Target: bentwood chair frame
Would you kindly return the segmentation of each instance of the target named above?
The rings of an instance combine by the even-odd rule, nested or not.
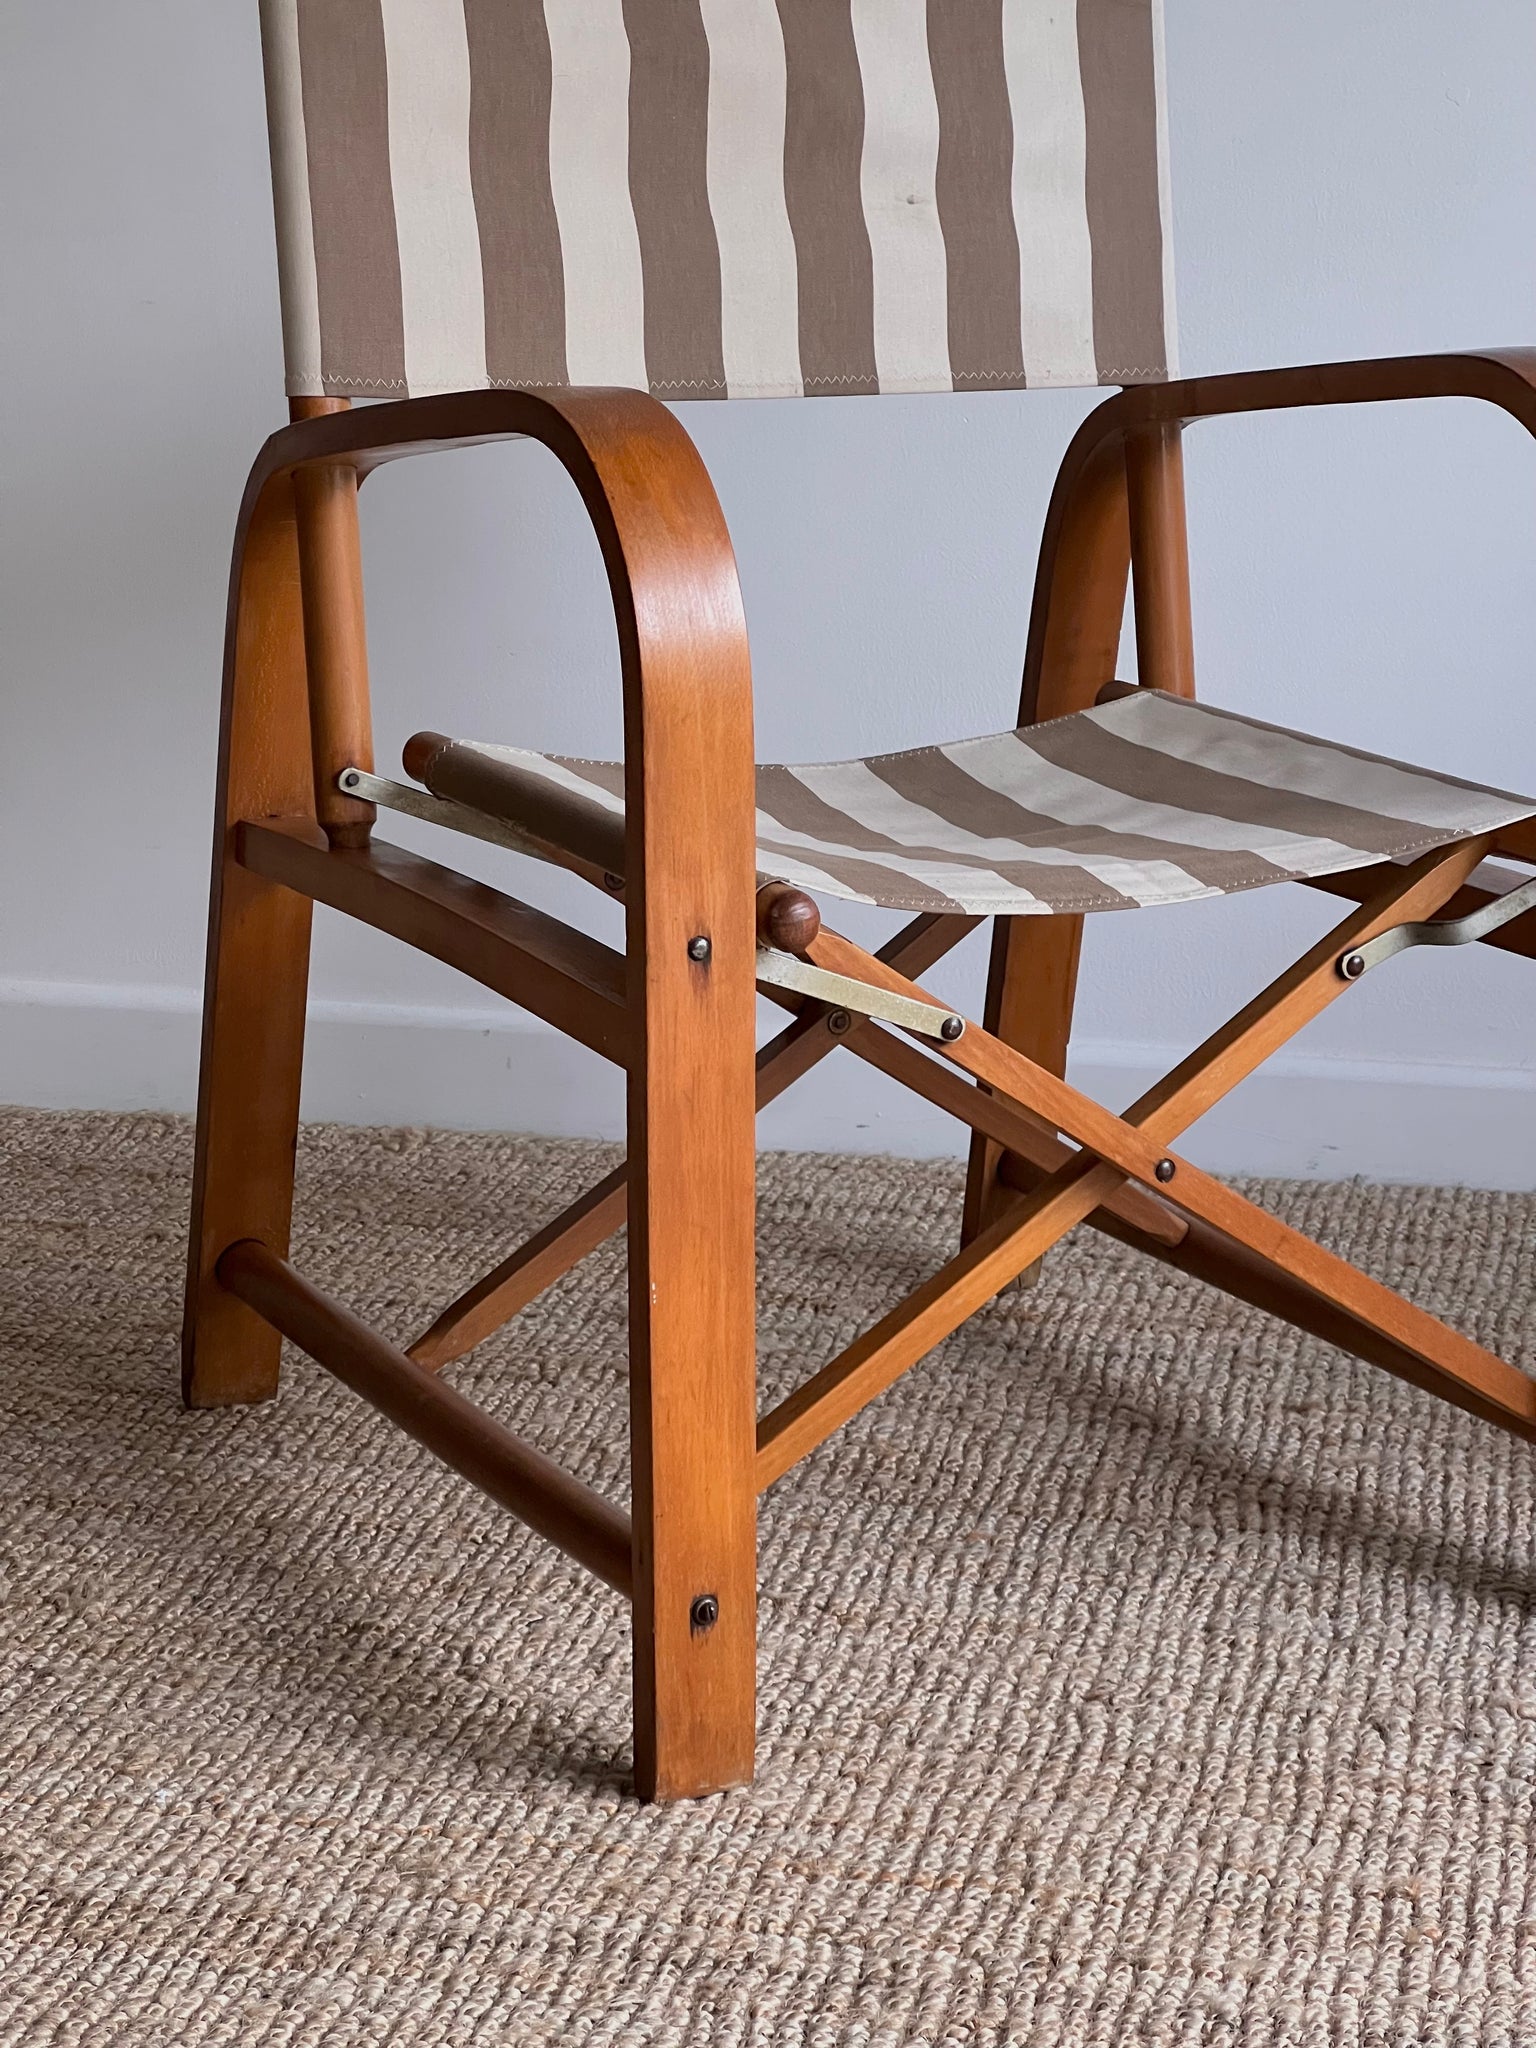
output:
[[[748,1779],[754,1758],[755,1498],[1082,1220],[1527,1438],[1536,1437],[1536,1383],[1200,1171],[1171,1148],[1184,1129],[1352,984],[1344,963],[1375,936],[1438,916],[1458,920],[1497,900],[1470,879],[1485,852],[1536,864],[1532,825],[1322,882],[1360,907],[1122,1117],[1064,1083],[1081,918],[998,918],[984,1024],[920,1042],[869,1017],[769,987],[796,1016],[753,1060],[755,909],[750,668],[731,547],[708,477],[677,419],[648,395],[622,391],[473,392],[350,411],[338,400],[302,401],[257,458],[240,512],[231,589],[185,1363],[187,1400],[200,1407],[272,1396],[285,1334],[510,1510],[633,1601],[637,1784],[647,1797],[692,1795]],[[579,488],[607,566],[622,656],[627,773],[626,944],[622,955],[524,904],[373,838],[373,806],[346,796],[337,778],[372,761],[355,489],[374,465],[406,455],[516,435],[545,444]],[[406,1352],[365,1327],[287,1264],[312,903],[324,902],[447,962],[625,1068],[630,1100],[627,1162],[460,1299]],[[1180,434],[1186,420],[1295,407],[1462,395],[1498,405],[1536,435],[1536,353],[1437,356],[1219,377],[1128,389],[1099,406],[1073,440],[1055,485],[1040,556],[1020,713],[1022,724],[1090,706],[1112,679],[1129,581],[1143,684],[1186,695],[1193,687]],[[755,1413],[753,1288],[753,1113],[822,1058],[841,1048],[956,1116],[974,1132],[963,1247],[930,1281],[765,1417]],[[439,1371],[629,1221],[633,1487],[627,1515],[453,1392]],[[824,929],[802,947],[813,966],[926,1001],[916,979],[977,921],[920,915],[877,956]],[[1504,950],[1536,953],[1536,911],[1484,934]]]
[[[1195,695],[1180,432],[1187,421],[1246,411],[1454,395],[1495,403],[1536,433],[1536,355],[1439,356],[1173,383],[1159,0],[880,0],[411,0],[261,0],[292,422],[260,451],[240,509],[230,590],[184,1362],[185,1398],[201,1407],[270,1398],[285,1336],[632,1603],[636,1786],[648,1798],[699,1794],[749,1779],[754,1755],[758,1496],[1083,1221],[1526,1437],[1536,1436],[1536,1383],[1257,1208],[1171,1149],[1183,1131],[1389,951],[1427,938],[1536,952],[1536,883],[1502,890],[1478,863],[1490,852],[1536,867],[1536,806],[1186,702]],[[780,856],[812,835],[757,835],[750,657],[730,540],[708,476],[680,421],[651,393],[729,397],[1019,388],[1124,383],[1078,430],[1057,477],[1038,563],[1013,761],[1068,745],[1130,750],[1157,788],[1097,827],[1132,852],[1090,862],[1074,808],[1009,799],[1026,835],[967,825],[937,792],[963,743],[922,751],[933,797],[915,832],[843,838],[875,888],[801,861],[803,885],[920,911],[877,955],[832,932]],[[312,907],[319,901],[437,957],[620,1066],[628,1082],[627,1162],[456,1299],[406,1350],[364,1326],[288,1263]],[[356,490],[382,461],[512,437],[543,443],[577,487],[606,563],[621,656],[625,759],[582,811],[548,796],[576,769],[550,755],[530,780],[498,747],[411,740],[412,789],[374,774]],[[753,1238],[754,1112],[833,1052],[867,1061],[973,1133],[960,1249],[930,1280],[765,1415],[756,1413]],[[1084,907],[1144,905],[1299,875],[1354,900],[1342,923],[1121,1117],[1064,1081]],[[604,1500],[456,1392],[442,1371],[628,1222],[631,1502]],[[625,903],[623,950],[375,835],[376,801],[558,861]],[[999,904],[983,1021],[967,1022],[925,995],[924,972]],[[1182,740],[1131,746],[1130,722],[1214,733],[1198,772],[1258,811],[1159,802]],[[1383,838],[1335,832],[1342,817],[1370,826],[1361,764],[1414,801]],[[1231,835],[1283,800],[1278,836],[1312,854],[1252,864],[1271,841]],[[1132,585],[1141,683],[1131,703],[1113,673]],[[758,990],[792,1013],[780,1035],[754,1050]],[[763,777],[855,771],[892,793],[870,760]],[[936,869],[991,881],[931,887]],[[1314,764],[1283,781],[1285,747]]]

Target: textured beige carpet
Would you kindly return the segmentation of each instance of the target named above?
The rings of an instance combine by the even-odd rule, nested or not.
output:
[[[1088,1235],[1054,1258],[1041,1290],[1001,1301],[771,1495],[763,1522],[762,1760],[756,1789],[683,1809],[641,1810],[626,1792],[627,1650],[621,1603],[519,1530],[302,1360],[267,1409],[185,1417],[176,1406],[175,1327],[190,1135],[173,1120],[16,1114],[1,1118],[4,1360],[0,1388],[0,2043],[90,2044],[760,2044],[777,2048],[902,2044],[1349,2044],[1349,2048],[1528,2048],[1536,2039],[1536,1453]],[[327,1129],[305,1143],[305,1264],[400,1335],[605,1163],[596,1147]],[[911,1285],[954,1243],[957,1178],[944,1167],[778,1158],[763,1173],[764,1382],[776,1390]],[[1415,1190],[1270,1188],[1288,1214],[1532,1369],[1536,1199]],[[622,1302],[615,1246],[457,1372],[462,1385],[589,1476],[622,1494]]]

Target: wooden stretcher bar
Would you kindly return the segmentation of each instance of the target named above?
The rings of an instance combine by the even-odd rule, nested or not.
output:
[[[287,1262],[256,1240],[243,1240],[226,1249],[217,1266],[220,1284],[461,1475],[627,1597],[632,1592],[632,1547],[630,1518],[389,1343],[296,1272]]]

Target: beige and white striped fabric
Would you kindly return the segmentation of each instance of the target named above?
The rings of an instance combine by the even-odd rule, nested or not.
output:
[[[819,893],[904,910],[1018,915],[1086,912],[1182,902],[1399,859],[1536,815],[1536,800],[1450,778],[1204,705],[1146,690],[1091,710],[1006,734],[817,766],[763,766],[757,770],[759,871]],[[474,743],[477,751],[538,775],[604,813],[623,811],[623,766]]]
[[[289,393],[380,396],[496,386],[627,385],[675,399],[1137,383],[1170,375],[1173,333],[1160,0],[261,0]]]

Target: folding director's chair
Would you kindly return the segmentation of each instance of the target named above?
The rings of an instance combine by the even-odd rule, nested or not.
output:
[[[1160,27],[1155,0],[894,0],[877,8],[844,0],[265,0],[263,19],[292,420],[258,455],[238,520],[230,603],[185,1357],[186,1399],[199,1406],[271,1397],[284,1334],[497,1500],[633,1601],[636,1785],[647,1798],[699,1794],[748,1779],[754,1766],[755,1498],[1083,1221],[1513,1431],[1536,1436],[1536,1383],[1195,1168],[1174,1149],[1181,1132],[1325,1007],[1405,945],[1478,941],[1536,951],[1536,884],[1485,859],[1536,866],[1536,802],[1199,705],[1194,699],[1180,441],[1184,421],[1243,411],[1454,394],[1488,399],[1536,430],[1536,356],[1435,357],[1171,382]],[[1124,385],[1077,432],[1056,481],[1038,566],[1017,729],[849,763],[754,769],[749,656],[730,543],[704,466],[661,399],[1096,384]],[[628,1160],[399,1349],[314,1288],[287,1263],[311,906],[321,901],[448,962],[626,1069]],[[579,488],[607,563],[623,664],[625,761],[614,765],[418,733],[397,782],[373,771],[355,490],[375,464],[462,443],[524,436],[550,448]],[[938,1273],[768,1414],[755,1413],[753,1276],[753,1111],[833,1052],[865,1060],[958,1118],[974,1133],[960,1248]],[[1122,1117],[1062,1079],[1083,916],[1241,891],[1290,879],[1349,899],[1340,924]],[[629,1511],[598,1496],[456,1393],[440,1373],[628,1220],[633,1477]],[[381,807],[568,867],[626,906],[624,953],[374,835]],[[984,1022],[955,1015],[919,977],[984,917],[995,925]],[[829,898],[911,913],[877,955],[822,926]],[[1128,580],[1133,587],[1140,687],[1113,681]],[[756,990],[790,1014],[753,1062]]]

